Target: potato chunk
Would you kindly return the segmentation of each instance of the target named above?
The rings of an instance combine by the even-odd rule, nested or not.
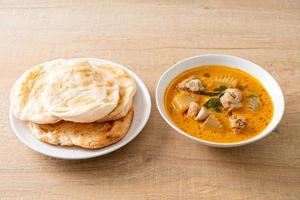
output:
[[[188,93],[183,91],[184,92],[181,92],[174,97],[172,101],[172,105],[178,112],[182,113],[186,111],[189,107],[191,102],[196,102],[200,100],[200,97],[197,95]]]
[[[212,114],[210,114],[207,118],[202,125],[203,126],[207,128],[214,129],[219,129],[223,128],[223,126],[216,116]]]
[[[238,86],[238,82],[239,82],[236,78],[229,76],[224,75],[219,77],[218,77],[213,80],[215,84],[220,85],[226,86],[228,88],[236,88]]]
[[[262,107],[262,103],[259,97],[254,95],[250,95],[248,98],[248,106],[251,111],[255,112],[259,110]]]

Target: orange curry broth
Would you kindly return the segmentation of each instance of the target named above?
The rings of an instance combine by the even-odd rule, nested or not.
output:
[[[267,92],[260,82],[251,75],[240,70],[224,66],[207,66],[197,67],[186,71],[174,78],[169,85],[165,93],[164,100],[166,110],[169,116],[178,128],[195,137],[208,141],[224,143],[231,143],[246,140],[257,135],[265,129],[270,122],[273,116],[273,104],[271,99]],[[193,75],[200,79],[206,87],[206,90],[211,91],[218,86],[213,84],[213,79],[222,76],[228,76],[235,78],[240,82],[241,82],[248,87],[241,90],[243,94],[243,99],[242,101],[243,107],[232,111],[234,115],[238,115],[245,116],[248,122],[248,127],[240,133],[236,133],[231,130],[229,122],[229,117],[227,113],[223,111],[218,113],[211,110],[221,122],[223,126],[223,128],[219,130],[214,130],[201,126],[202,122],[199,122],[191,118],[186,117],[186,113],[179,113],[172,105],[172,98],[180,92],[180,91],[176,89],[176,84]],[[254,94],[259,96],[262,103],[261,108],[255,112],[249,110],[247,96]],[[198,103],[202,106],[210,97],[200,95],[200,100]],[[208,73],[211,77],[205,77],[204,73]]]

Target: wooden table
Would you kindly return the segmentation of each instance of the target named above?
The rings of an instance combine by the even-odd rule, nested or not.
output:
[[[45,1],[22,0],[18,1],[0,1],[0,58],[1,62],[0,95],[0,199],[158,199],[300,199],[300,35],[300,0],[278,1],[267,0],[239,1],[235,0],[221,1],[197,1],[191,0],[163,1],[143,1],[139,0],[119,1]],[[8,120],[9,92],[13,83],[25,69],[47,60],[71,57],[92,57],[109,59],[127,65],[144,80],[151,94],[153,104],[151,117],[146,127],[136,139],[122,149],[108,155],[94,159],[74,161],[60,160],[44,156],[32,151],[20,142],[13,133]],[[252,60],[265,68],[278,80],[284,91],[286,99],[286,112],[281,124],[272,134],[263,140],[240,148],[223,149],[211,148],[194,143],[174,132],[163,120],[159,114],[154,101],[155,87],[160,75],[175,62],[187,57],[207,53],[220,53],[236,55]]]

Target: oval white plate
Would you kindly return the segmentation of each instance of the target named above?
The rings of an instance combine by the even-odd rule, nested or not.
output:
[[[266,136],[278,125],[282,118],[284,111],[284,97],[281,89],[279,85],[273,77],[265,70],[261,67],[250,61],[234,56],[218,54],[209,54],[205,55],[201,55],[185,59],[176,63],[163,74],[160,79],[157,85],[156,92],[156,102],[158,109],[160,113],[164,119],[174,130],[192,140],[196,141],[200,143],[208,146],[219,147],[232,147],[244,145],[260,140]],[[205,66],[206,65],[221,65],[239,69],[248,73],[258,79],[268,92],[272,99],[274,106],[274,115],[271,121],[267,127],[259,134],[254,137],[244,141],[233,143],[222,143],[212,142],[200,139],[192,136],[183,131],[176,126],[169,117],[166,112],[164,106],[164,95],[165,91],[171,80],[172,80],[181,73],[189,69],[197,67]]]
[[[92,150],[82,148],[78,147],[68,147],[56,146],[45,143],[40,141],[33,137],[29,129],[27,128],[26,123],[18,119],[13,115],[11,111],[9,112],[10,122],[13,129],[17,137],[26,145],[33,150],[48,156],[64,159],[83,159],[95,157],[107,154],[116,150],[122,147],[128,143],[136,137],[145,126],[149,118],[151,110],[151,99],[148,91],[145,85],[141,79],[137,75],[127,68],[121,65],[107,60],[91,58],[81,58],[83,59],[87,59],[98,63],[115,66],[123,69],[131,75],[135,80],[137,84],[137,91],[135,95],[133,104],[134,112],[134,116],[130,128],[126,134],[123,139],[116,143],[106,147],[98,149]]]

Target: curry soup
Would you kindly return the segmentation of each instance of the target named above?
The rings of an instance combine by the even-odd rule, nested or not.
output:
[[[273,114],[273,104],[271,99],[267,92],[260,82],[252,76],[240,70],[224,66],[209,65],[194,68],[186,71],[179,75],[169,84],[164,97],[165,108],[169,116],[176,126],[187,133],[195,137],[208,141],[224,143],[232,143],[246,140],[257,135],[265,129],[271,121]]]

